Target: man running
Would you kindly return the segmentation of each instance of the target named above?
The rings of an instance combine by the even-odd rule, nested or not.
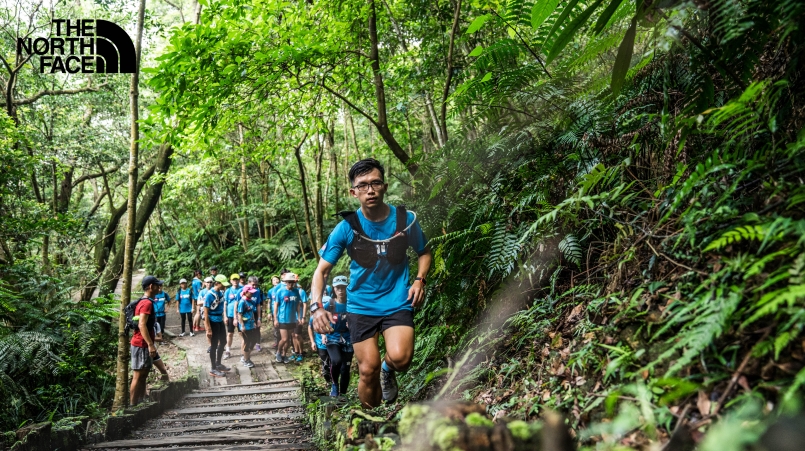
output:
[[[301,296],[298,289],[295,285],[298,279],[296,274],[288,272],[282,275],[284,286],[275,292],[273,306],[273,311],[275,312],[274,323],[275,327],[279,329],[281,336],[276,355],[276,362],[288,363],[292,361],[287,354],[287,348],[293,332],[303,319],[301,313],[302,309]],[[298,344],[296,349],[301,349]]]
[[[250,285],[245,285],[241,291],[241,297],[238,304],[237,310],[239,327],[242,335],[242,348],[243,356],[241,360],[245,368],[252,368],[256,365],[250,359],[251,352],[259,337],[259,326],[258,311],[259,307],[253,297],[257,289]]]
[[[384,179],[384,169],[378,161],[370,158],[355,163],[349,171],[350,194],[361,203],[357,212],[344,212],[345,219],[336,226],[319,252],[321,258],[313,277],[311,292],[311,309],[314,313],[314,329],[320,333],[332,333],[333,314],[323,309],[321,300],[325,285],[332,269],[346,250],[351,258],[347,308],[350,333],[360,372],[358,392],[362,405],[370,408],[378,406],[382,399],[389,403],[396,400],[398,393],[396,372],[408,370],[414,353],[414,332],[413,309],[421,305],[425,296],[425,280],[432,258],[425,236],[414,214],[407,211],[403,217],[404,207],[391,207],[383,201],[388,186]],[[418,254],[418,270],[416,279],[409,286],[408,246]],[[386,352],[381,361],[378,338],[381,333],[384,337]]]
[[[134,319],[138,326],[134,331],[130,341],[131,367],[133,375],[130,387],[130,406],[138,405],[144,398],[146,389],[146,382],[148,374],[152,367],[156,365],[162,374],[162,380],[167,381],[168,377],[167,371],[155,347],[155,330],[156,318],[153,313],[154,297],[161,291],[163,282],[151,275],[143,277],[142,286],[144,292],[143,296],[139,299],[135,308]]]
[[[205,298],[205,316],[206,334],[210,342],[210,347],[209,351],[210,355],[211,367],[209,374],[215,377],[225,377],[225,373],[231,369],[221,364],[221,359],[224,349],[226,338],[226,332],[224,324],[224,288],[229,286],[225,276],[219,274],[214,280],[214,286],[207,294]]]

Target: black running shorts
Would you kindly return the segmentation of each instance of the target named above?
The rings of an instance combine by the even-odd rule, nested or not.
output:
[[[245,351],[250,352],[259,341],[259,329],[252,329],[243,331],[243,339],[245,347]]]
[[[409,310],[401,310],[387,316],[372,316],[349,313],[347,315],[347,322],[349,327],[350,335],[353,344],[366,340],[392,327],[399,326],[406,326],[414,328],[413,311]]]
[[[229,317],[225,319],[226,328],[226,332],[228,333],[232,333],[236,332],[236,328],[234,324],[234,319]]]
[[[285,330],[293,331],[295,330],[298,323],[279,323],[279,325],[278,329]]]

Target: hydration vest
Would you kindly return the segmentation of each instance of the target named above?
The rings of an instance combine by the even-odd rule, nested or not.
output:
[[[396,206],[396,230],[393,236],[384,240],[373,240],[367,237],[360,223],[359,217],[355,211],[344,211],[337,213],[349,224],[353,231],[354,237],[347,250],[349,257],[363,267],[369,269],[374,269],[381,258],[385,259],[392,265],[402,264],[405,260],[408,243],[406,228],[407,214],[405,205]]]

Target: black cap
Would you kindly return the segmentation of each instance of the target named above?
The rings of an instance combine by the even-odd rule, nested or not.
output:
[[[153,284],[162,285],[163,285],[163,281],[159,280],[155,276],[147,275],[142,280],[142,288],[144,289]]]
[[[211,272],[213,270],[217,271],[218,269],[218,267],[216,266],[211,266],[210,268]]]
[[[282,275],[291,272],[286,268],[285,268],[280,271],[280,275]]]
[[[243,280],[247,278],[247,274],[245,272],[241,272],[240,274],[239,272],[240,279]]]

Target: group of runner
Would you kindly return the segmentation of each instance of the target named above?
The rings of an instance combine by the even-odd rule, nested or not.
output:
[[[364,407],[376,407],[383,401],[394,402],[398,394],[396,373],[410,367],[414,349],[413,310],[424,303],[426,276],[432,261],[426,238],[415,215],[403,206],[391,207],[382,200],[388,188],[383,167],[377,160],[369,158],[355,163],[349,171],[350,194],[360,202],[359,210],[338,213],[344,218],[335,228],[319,251],[320,259],[312,280],[310,295],[300,287],[298,276],[286,269],[272,279],[272,289],[261,291],[258,278],[240,273],[232,274],[228,279],[213,266],[204,280],[198,270],[190,284],[182,278],[175,297],[184,337],[188,324],[190,337],[203,329],[209,341],[210,375],[223,378],[231,369],[221,363],[232,356],[231,348],[234,335],[238,331],[242,337],[241,362],[247,368],[254,367],[250,353],[261,350],[261,331],[265,319],[273,323],[276,342],[276,362],[303,361],[302,335],[306,333],[321,361],[323,377],[330,383],[332,396],[343,395],[349,387],[352,356],[357,359],[359,374],[358,395]],[[164,330],[167,295],[162,290],[162,282],[151,275],[143,279],[144,301],[137,305],[135,314],[142,319],[131,341],[132,365],[135,375],[132,381],[132,403],[144,394],[145,376],[153,364],[167,376],[153,343],[155,329]],[[341,275],[332,278],[332,287],[327,284],[332,270],[345,251],[351,258],[349,277]],[[410,280],[407,250],[410,246],[417,253],[417,276]],[[382,359],[378,344],[380,334],[384,337],[386,352]]]

